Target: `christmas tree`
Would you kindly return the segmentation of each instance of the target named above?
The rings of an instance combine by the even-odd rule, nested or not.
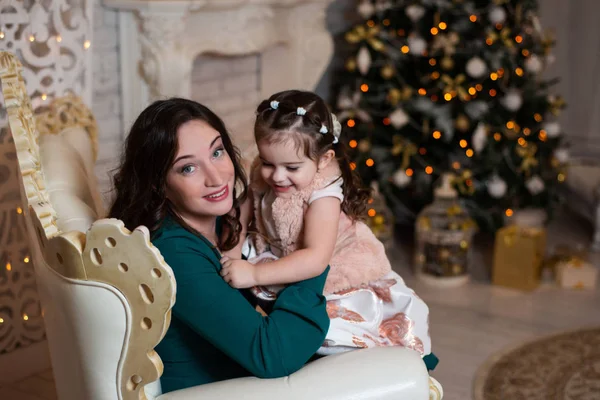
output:
[[[453,184],[461,195],[461,202],[484,230],[496,230],[517,208],[538,207],[551,212],[559,198],[558,186],[565,180],[564,166],[568,158],[568,150],[562,143],[561,127],[556,119],[564,105],[562,98],[548,91],[557,80],[545,80],[542,74],[545,66],[552,61],[553,38],[541,28],[537,13],[537,0],[438,0],[402,1],[361,0],[357,8],[362,20],[345,34],[348,50],[345,68],[337,74],[335,87],[337,111],[350,147],[355,165],[366,184],[376,182],[398,222],[412,222],[420,210],[432,201],[433,188],[444,173],[454,173]]]

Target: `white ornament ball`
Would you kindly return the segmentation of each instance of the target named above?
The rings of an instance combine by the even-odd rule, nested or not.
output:
[[[546,132],[548,138],[555,138],[559,136],[561,132],[560,124],[558,122],[554,121],[548,121],[550,122],[545,122],[542,127]]]
[[[406,174],[406,170],[400,169],[393,174],[392,179],[393,182],[397,187],[402,188],[406,186],[410,183],[412,178]]]
[[[477,126],[473,134],[472,139],[472,146],[476,153],[480,153],[485,147],[487,143],[487,131],[486,127],[484,123],[480,122]]]
[[[543,180],[537,175],[535,175],[527,181],[526,182],[525,184],[527,188],[532,195],[536,195],[542,193],[545,188],[545,184]]]
[[[412,22],[415,22],[421,19],[425,13],[425,9],[421,6],[412,4],[414,5],[407,6],[405,10],[406,15],[410,18]]]
[[[419,55],[423,53],[427,48],[427,43],[423,38],[416,36],[414,37],[410,37],[408,40],[408,44],[410,51],[411,54],[417,54]]]
[[[370,0],[363,0],[358,7],[358,11],[361,16],[366,19],[371,17],[375,12],[375,7]]]
[[[379,0],[376,4],[376,10],[380,12],[382,12],[388,10],[393,7],[393,5],[391,1],[387,0]]]
[[[562,164],[566,164],[569,160],[570,156],[569,154],[569,150],[566,148],[559,148],[555,150],[554,155],[558,162]]]
[[[368,72],[372,62],[372,59],[369,50],[365,47],[367,46],[362,46],[358,53],[357,58],[357,62],[358,68],[360,72],[362,75],[366,75]]]
[[[497,175],[494,175],[487,184],[488,193],[489,193],[491,197],[498,199],[503,197],[506,193],[507,189],[507,185],[505,181]]]
[[[487,72],[487,66],[485,62],[481,58],[477,57],[473,57],[467,62],[466,67],[466,71],[468,75],[474,78],[480,78],[484,76]]]
[[[490,11],[488,15],[490,21],[494,24],[503,23],[506,19],[506,12],[503,7],[495,6]]]
[[[398,108],[389,116],[391,124],[397,129],[399,129],[406,125],[409,121],[409,117],[406,113],[402,108]]]
[[[536,74],[542,71],[543,67],[543,63],[539,56],[532,54],[525,62],[525,69],[529,72],[535,74]]]
[[[515,89],[510,89],[500,101],[501,104],[508,110],[513,112],[517,111],[521,108],[523,101],[522,95],[519,91]]]

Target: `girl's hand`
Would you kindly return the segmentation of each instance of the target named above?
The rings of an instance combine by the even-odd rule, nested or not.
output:
[[[220,260],[222,267],[220,274],[227,283],[234,288],[241,289],[253,287],[258,285],[256,277],[256,267],[252,264],[244,260],[233,260],[226,256]]]

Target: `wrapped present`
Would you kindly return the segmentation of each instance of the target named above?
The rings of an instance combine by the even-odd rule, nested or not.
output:
[[[562,261],[556,265],[556,279],[558,284],[564,288],[579,289],[592,289],[596,287],[596,285],[598,274],[598,269],[593,266],[592,264],[577,256],[574,256],[569,259]]]
[[[511,225],[497,230],[495,241],[492,281],[493,284],[522,290],[534,290],[540,282],[546,243],[546,231],[542,228],[523,227],[515,225]]]

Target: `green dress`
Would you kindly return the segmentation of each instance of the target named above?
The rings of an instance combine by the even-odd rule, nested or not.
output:
[[[263,378],[275,378],[289,375],[302,367],[323,343],[329,326],[325,299],[322,295],[328,269],[320,276],[290,285],[281,292],[273,307],[273,311],[266,318],[257,312],[245,292],[230,287],[218,274],[221,268],[219,252],[210,242],[189,232],[168,217],[152,237],[152,242],[160,251],[165,260],[173,270],[177,284],[176,302],[173,308],[171,324],[165,336],[156,349],[164,364],[164,372],[161,379],[163,393],[213,382],[251,375]]]

